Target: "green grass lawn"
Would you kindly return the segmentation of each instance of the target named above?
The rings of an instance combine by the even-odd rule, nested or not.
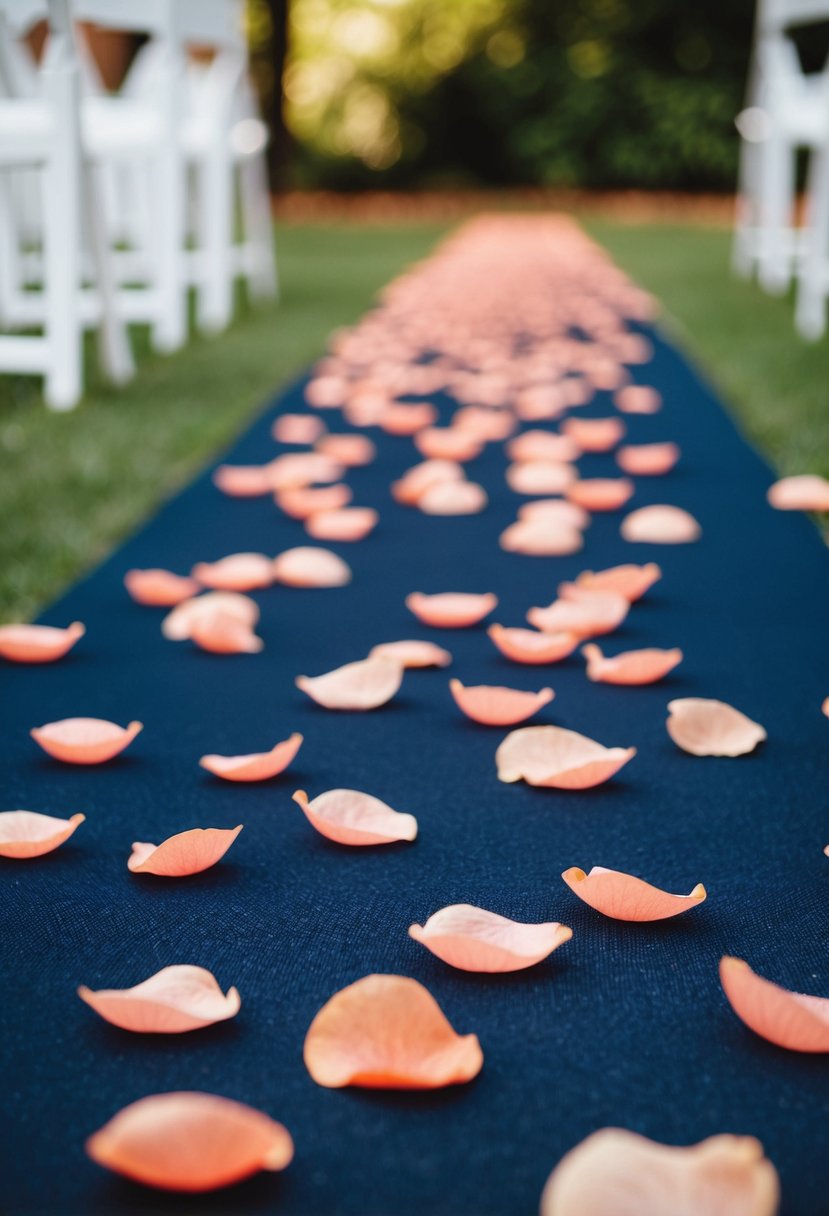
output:
[[[231,330],[217,340],[194,340],[183,353],[164,358],[148,354],[145,340],[139,343],[140,373],[127,389],[114,393],[93,376],[86,401],[73,414],[52,415],[43,408],[35,381],[3,378],[0,387],[0,621],[29,618],[72,579],[100,559],[160,501],[182,484],[238,431],[270,392],[320,353],[331,329],[356,318],[368,307],[375,292],[407,264],[425,255],[445,229],[434,224],[400,227],[283,227],[278,237],[283,303],[242,312]],[[663,226],[631,227],[588,219],[588,229],[632,275],[664,301],[669,327],[688,352],[700,359],[738,413],[746,431],[783,472],[829,472],[829,341],[807,348],[793,336],[790,301],[767,299],[757,288],[732,280],[728,271],[728,234],[713,229]]]

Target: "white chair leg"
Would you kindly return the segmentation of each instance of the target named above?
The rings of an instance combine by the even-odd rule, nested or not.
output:
[[[825,146],[812,151],[809,164],[806,218],[799,261],[795,317],[795,328],[805,340],[816,341],[824,335],[826,328],[826,289],[829,266],[829,147]]]
[[[207,333],[219,333],[228,327],[233,314],[234,271],[232,263],[232,252],[234,241],[234,183],[233,165],[227,150],[228,141],[224,132],[219,131],[213,145],[199,165],[201,170],[198,194],[201,273],[199,283],[197,303],[198,328]]]
[[[774,295],[785,294],[791,278],[791,257],[787,245],[791,235],[794,182],[794,151],[785,141],[775,136],[768,141],[762,163],[762,199],[760,211],[761,230],[758,280],[765,291]]]
[[[731,260],[733,270],[739,277],[750,279],[754,268],[756,256],[756,235],[758,226],[757,203],[759,167],[762,154],[761,146],[743,140],[740,149],[739,178]]]
[[[84,196],[86,225],[90,240],[95,269],[95,280],[100,302],[100,316],[98,332],[99,357],[102,369],[108,378],[116,384],[126,383],[134,375],[135,367],[128,336],[123,322],[119,316],[115,276],[105,219],[104,196],[104,184],[91,166],[86,166],[84,172]]]
[[[244,244],[246,248],[245,275],[251,295],[255,298],[279,298],[278,270],[265,157],[263,153],[242,162],[240,169],[240,191]]]

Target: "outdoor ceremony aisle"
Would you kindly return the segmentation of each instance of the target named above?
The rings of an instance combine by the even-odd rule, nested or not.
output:
[[[825,1013],[778,1016],[747,973],[726,963],[724,976],[734,1003],[769,1041],[743,1022],[723,992],[717,968],[724,955],[793,991],[829,998],[829,556],[814,523],[800,511],[777,511],[766,501],[773,474],[735,429],[708,386],[649,320],[649,303],[568,220],[518,215],[472,222],[385,293],[382,307],[332,345],[314,374],[283,391],[219,464],[208,471],[41,618],[52,627],[86,627],[67,654],[42,665],[0,660],[4,805],[64,819],[86,817],[59,848],[38,858],[0,858],[3,993],[0,1209],[9,1214],[284,1213],[287,1216],[515,1216],[537,1212],[545,1180],[564,1154],[597,1129],[613,1126],[686,1146],[722,1132],[756,1136],[780,1174],[781,1212],[821,1216],[829,1193],[829,1159],[820,1151],[829,1114],[829,1032]],[[142,1151],[119,1144],[119,1130],[84,1144],[121,1110],[147,1095],[200,1090],[244,1103],[287,1127],[296,1151],[283,1170],[200,1196],[150,1190],[101,1164],[140,1174]],[[71,731],[29,730],[77,716],[144,725],[130,743],[100,765],[66,763]],[[418,1055],[419,990],[365,984],[332,1007],[305,1035],[335,993],[371,974],[411,977],[425,987],[463,1041]],[[202,756],[265,753],[297,732],[303,737],[282,773],[261,781],[224,780],[198,764]],[[362,659],[378,644],[420,638],[452,654],[449,665],[401,670],[398,650],[318,686],[315,677]],[[127,989],[174,965],[200,966],[240,1010],[193,975],[140,1008],[100,990]],[[521,923],[561,923],[528,943],[470,915],[408,935],[447,905],[469,904]],[[175,599],[202,586],[235,585],[256,603],[259,621],[244,599],[208,611],[168,610],[135,599]],[[159,568],[187,577],[199,563],[308,546],[338,554],[321,562],[304,555],[200,566],[195,584],[125,574]],[[291,797],[354,789],[377,798],[407,819]],[[611,869],[690,898],[678,902],[620,878],[611,888],[570,870]],[[480,684],[556,693],[525,704],[469,691]],[[158,843],[191,829],[244,829],[159,850]],[[234,1151],[227,1129],[213,1141],[205,1123],[208,1166]],[[656,647],[664,654],[603,665],[591,642],[607,656]],[[715,698],[749,718],[668,702]],[[285,1165],[291,1149],[277,1139],[255,1164]],[[543,648],[557,661],[522,663],[501,652]],[[365,704],[391,698],[369,712],[324,707],[313,698]],[[447,962],[521,967],[506,974],[458,969]],[[581,573],[634,564],[643,570],[579,580]],[[367,1088],[389,1078],[442,1089]],[[424,457],[442,461],[399,484]],[[503,743],[514,730],[560,727]],[[464,592],[459,602],[409,597]],[[358,541],[329,539],[350,529],[368,534]]]

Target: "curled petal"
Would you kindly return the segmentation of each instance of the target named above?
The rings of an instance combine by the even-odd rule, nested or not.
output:
[[[514,492],[526,495],[553,495],[563,493],[576,482],[577,473],[573,465],[547,460],[537,460],[511,464],[506,471],[506,481]]]
[[[274,581],[288,586],[310,588],[329,588],[342,586],[350,582],[352,576],[350,568],[345,561],[336,554],[323,548],[306,546],[285,550],[275,558],[273,564]]]
[[[625,620],[630,608],[629,600],[616,592],[588,592],[577,598],[559,599],[546,607],[533,607],[526,614],[530,624],[543,631],[551,633],[568,632],[584,638],[612,632]]]
[[[244,593],[248,591],[270,586],[273,581],[273,564],[271,559],[259,553],[240,553],[231,555],[212,563],[199,563],[192,569],[192,577],[204,586],[212,589]]]
[[[356,467],[370,464],[375,460],[377,452],[375,444],[366,436],[359,434],[328,434],[319,439],[315,446],[315,450],[324,454],[343,465],[347,467]]]
[[[612,450],[623,438],[626,430],[624,422],[615,416],[600,418],[568,418],[561,425],[562,434],[573,440],[583,452],[600,453]]]
[[[572,437],[541,430],[528,430],[512,439],[506,449],[508,457],[513,462],[538,461],[553,461],[569,463],[581,456],[581,450]]]
[[[128,861],[128,869],[134,873],[146,873],[167,877],[184,877],[201,872],[215,865],[226,853],[242,830],[242,824],[233,829],[193,829],[173,835],[158,845],[142,842],[133,842],[131,855]]]
[[[541,1202],[541,1216],[701,1216],[776,1216],[780,1193],[778,1177],[773,1165],[765,1158],[762,1145],[754,1138],[720,1134],[689,1147],[666,1146],[625,1130],[606,1128],[588,1137],[562,1159],[546,1183]]]
[[[506,528],[499,537],[499,544],[505,551],[518,553],[528,556],[563,556],[578,552],[583,548],[584,542],[581,530],[566,524],[549,522],[543,518],[533,519],[520,519]]]
[[[273,483],[269,466],[236,466],[225,465],[217,467],[213,475],[213,481],[217,488],[227,495],[233,497],[259,497],[271,493],[273,489]]]
[[[513,433],[517,425],[517,421],[508,409],[473,406],[472,405],[460,410],[454,415],[453,424],[455,428],[468,432],[484,442],[503,441]]]
[[[424,925],[412,924],[409,929],[409,935],[450,966],[466,971],[494,973],[521,970],[539,963],[572,937],[572,930],[556,922],[533,924],[520,923],[486,910],[467,904],[446,906],[430,916]]]
[[[655,476],[667,474],[675,467],[681,455],[679,447],[674,442],[660,442],[648,444],[623,446],[616,453],[617,464],[626,473],[632,476]]]
[[[554,699],[555,694],[551,688],[543,688],[537,693],[496,686],[464,686],[458,678],[449,681],[450,690],[457,705],[466,716],[477,722],[485,725],[506,726],[525,721]]]
[[[320,452],[305,452],[301,453],[287,453],[278,457],[267,466],[270,490],[275,492],[287,489],[307,487],[315,483],[332,483],[341,481],[345,473],[345,465]]]
[[[469,1081],[479,1073],[484,1059],[476,1035],[458,1036],[429,992],[414,979],[391,975],[369,975],[335,994],[314,1018],[304,1042],[304,1061],[315,1082],[330,1089],[353,1085],[370,1088],[429,1089]]]
[[[590,517],[587,511],[573,503],[559,499],[542,499],[522,504],[517,513],[521,520],[533,521],[540,520],[553,524],[560,525],[582,530],[586,529],[590,523]]]
[[[142,723],[135,721],[123,728],[109,721],[92,718],[71,718],[46,724],[30,731],[31,736],[46,753],[52,757],[67,763],[86,765],[103,763],[113,758],[126,748],[143,728]]]
[[[232,592],[207,592],[209,593],[182,602],[167,615],[162,623],[162,633],[167,640],[179,641],[190,639],[197,625],[211,616],[219,615],[233,618],[252,629],[259,620],[259,608],[255,601],[246,595]]]
[[[195,578],[180,576],[163,569],[150,569],[142,570],[132,569],[125,574],[124,583],[129,594],[135,602],[147,606],[172,607],[198,594],[200,587]]]
[[[326,427],[322,420],[314,415],[289,413],[278,416],[272,427],[272,436],[278,442],[287,444],[306,445],[313,444],[325,433]]]
[[[682,750],[697,756],[724,756],[735,757],[751,752],[768,737],[764,728],[728,704],[714,699],[684,698],[671,701],[668,706],[669,714],[666,725],[669,735]]]
[[[200,1193],[231,1185],[262,1170],[281,1171],[293,1158],[293,1141],[284,1127],[256,1109],[226,1098],[200,1092],[174,1092],[148,1096],[124,1108],[86,1141],[86,1152],[97,1164],[143,1184],[170,1191]]]
[[[499,780],[510,783],[523,779],[531,785],[578,790],[592,787],[608,780],[635,756],[636,748],[608,748],[578,733],[555,726],[523,727],[511,732],[500,745],[495,754]]]
[[[426,458],[454,461],[465,463],[474,459],[481,454],[483,443],[477,436],[465,431],[451,427],[442,427],[432,426],[419,431],[414,438],[414,443],[420,453]]]
[[[418,505],[425,493],[434,486],[448,482],[455,482],[465,480],[464,470],[456,461],[433,459],[424,461],[408,470],[403,477],[392,484],[391,491],[396,501],[404,505]]]
[[[381,655],[350,663],[315,678],[300,676],[295,679],[296,686],[313,700],[328,709],[363,711],[377,708],[387,703],[398,691],[402,682],[404,669],[397,660]]]
[[[819,512],[829,512],[829,480],[819,475],[797,475],[783,478],[772,485],[768,491],[767,498],[770,505],[779,510],[795,510]]]
[[[0,857],[19,859],[29,859],[52,852],[65,842],[85,819],[84,814],[76,814],[67,820],[25,810],[0,812]]]
[[[344,378],[334,375],[320,375],[309,380],[305,387],[304,396],[309,405],[318,408],[337,408],[344,403],[348,390],[348,383]]]
[[[450,593],[427,594],[415,592],[406,597],[406,606],[423,624],[438,628],[462,628],[472,626],[478,623],[496,607],[498,602],[497,596],[492,593],[475,594],[471,593]]]
[[[432,642],[416,639],[378,644],[371,649],[369,657],[385,656],[394,660],[404,668],[447,667],[452,661],[451,653]]]
[[[829,999],[790,991],[754,973],[747,963],[737,958],[725,956],[720,963],[720,979],[727,998],[737,1016],[757,1034],[780,1047],[801,1052],[829,1052]]]
[[[392,402],[384,410],[379,420],[379,425],[386,433],[401,436],[410,436],[425,428],[433,425],[439,416],[435,407],[428,402]]]
[[[63,657],[86,632],[84,624],[75,622],[66,628],[27,624],[12,624],[0,627],[0,656],[11,661],[23,663],[43,663],[55,661]]]
[[[417,837],[418,821],[410,814],[397,812],[379,799],[360,791],[345,789],[334,789],[320,795],[310,801],[303,790],[298,791],[292,796],[314,828],[324,836],[340,844],[352,846],[370,846],[401,841],[412,841]]]
[[[703,884],[697,884],[688,896],[671,894],[629,874],[600,867],[593,867],[588,875],[578,867],[571,867],[562,874],[563,880],[577,896],[590,906],[610,918],[633,922],[647,922],[671,918],[696,906],[705,900],[706,892]]]
[[[304,520],[316,512],[337,510],[348,505],[352,497],[352,490],[342,482],[333,485],[322,487],[308,487],[288,489],[278,492],[275,497],[276,505],[291,518]]]
[[[229,781],[240,782],[256,782],[270,779],[286,770],[297,754],[303,742],[303,736],[299,733],[294,733],[288,739],[278,743],[269,752],[231,756],[209,754],[201,757],[199,764],[214,775]]]
[[[193,622],[190,637],[202,650],[217,654],[253,654],[261,652],[264,647],[264,642],[245,621],[241,620],[234,614],[219,610],[201,615]]]
[[[701,535],[701,526],[691,514],[680,508],[668,505],[651,505],[632,512],[623,520],[620,531],[622,538],[630,542],[673,544],[695,542]]]
[[[482,512],[488,504],[488,496],[482,486],[470,481],[446,481],[430,486],[420,497],[418,503],[421,510],[426,514],[447,516],[476,514]]]
[[[631,414],[652,414],[658,412],[661,408],[663,402],[660,394],[653,386],[627,385],[617,390],[614,397],[614,401],[617,407],[621,412]]]
[[[597,644],[590,643],[584,646],[581,651],[587,660],[587,676],[591,681],[622,685],[642,685],[654,683],[663,678],[683,660],[682,650],[676,648],[668,650],[650,648],[626,652],[612,657],[605,657]]]
[[[585,571],[580,574],[573,584],[566,583],[559,586],[559,595],[566,598],[568,588],[574,586],[584,591],[599,592],[614,592],[623,596],[631,603],[638,601],[654,583],[662,577],[661,569],[655,562],[644,565],[627,564],[614,567],[598,572]]]
[[[310,516],[305,523],[305,529],[314,539],[345,542],[358,541],[368,536],[375,528],[379,519],[378,513],[375,509],[366,507],[347,507],[340,509],[319,511]]]
[[[634,484],[627,478],[595,478],[578,480],[565,490],[568,501],[588,511],[599,512],[618,510],[628,502],[635,490]]]
[[[499,651],[514,662],[537,665],[556,662],[568,657],[578,645],[579,635],[572,633],[549,633],[521,628],[509,628],[494,623],[487,631],[489,636]]]
[[[94,991],[82,985],[78,990],[78,996],[106,1021],[125,1030],[141,1033],[183,1033],[230,1019],[238,1013],[241,1003],[238,991],[232,987],[225,996],[212,973],[200,967],[188,965],[174,965],[166,967],[132,988]]]

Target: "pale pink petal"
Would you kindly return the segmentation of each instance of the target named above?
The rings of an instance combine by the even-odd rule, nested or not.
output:
[[[25,810],[0,812],[0,857],[19,859],[29,859],[52,852],[65,842],[86,818],[83,814],[76,814],[67,820]]]
[[[197,595],[200,589],[198,582],[194,578],[180,576],[163,569],[135,570],[127,571],[124,581],[127,591],[135,602],[146,606],[173,607],[185,600]]]
[[[607,781],[636,755],[636,748],[606,748],[594,741],[575,732],[554,726],[535,726],[512,731],[499,746],[495,755],[499,781],[511,783],[522,779],[532,785],[576,790],[589,788]]]
[[[780,1047],[795,1051],[815,1053],[829,1052],[829,999],[790,991],[754,973],[745,961],[732,957],[724,957],[720,963],[720,979],[726,995],[735,1013],[755,1033]]]
[[[238,1013],[241,1003],[238,991],[231,987],[225,996],[211,972],[200,967],[188,965],[172,965],[162,969],[146,980],[131,988],[95,991],[81,985],[78,990],[78,996],[106,1021],[125,1030],[140,1033],[183,1033],[230,1019]]]
[[[590,516],[587,511],[573,503],[559,499],[543,499],[522,504],[517,511],[520,520],[541,521],[562,525],[581,530],[586,529],[590,523]]]
[[[546,633],[542,631],[505,627],[494,623],[487,630],[489,636],[500,652],[513,661],[526,664],[538,665],[557,662],[569,656],[577,646],[580,639],[576,633]]]
[[[106,720],[79,717],[56,721],[30,731],[31,736],[45,752],[54,758],[67,763],[87,765],[103,763],[113,758],[125,749],[143,728],[141,722],[131,722],[126,729]]]
[[[429,641],[414,639],[378,644],[371,649],[369,657],[385,656],[400,664],[403,668],[446,667],[452,662],[452,655],[448,651]]]
[[[417,820],[410,814],[397,812],[379,799],[360,791],[344,789],[335,789],[326,792],[309,801],[306,793],[300,789],[293,796],[294,801],[299,805],[314,828],[324,836],[340,844],[352,846],[370,846],[401,841],[414,841],[418,830]]]
[[[65,628],[26,624],[13,624],[0,626],[0,656],[10,661],[31,664],[52,662],[62,658],[86,632],[84,625],[78,621]]]
[[[346,484],[338,483],[331,486],[296,488],[279,491],[275,497],[276,505],[291,518],[305,520],[315,512],[337,510],[348,505],[352,498],[352,490]]]
[[[275,492],[293,488],[302,488],[317,483],[334,483],[342,480],[346,470],[343,464],[320,452],[305,452],[301,453],[287,453],[278,457],[267,465],[270,490]]]
[[[584,540],[581,530],[570,525],[541,517],[534,519],[521,519],[510,525],[500,534],[499,543],[504,550],[529,556],[538,556],[543,557],[568,555],[578,552],[583,548]]]
[[[213,481],[217,488],[227,495],[234,497],[258,497],[271,493],[273,488],[270,466],[234,466],[224,465],[217,468],[213,475]]]
[[[829,697],[824,699],[821,707],[822,711],[825,716],[829,717]]]
[[[307,445],[313,444],[326,430],[324,422],[314,415],[289,413],[281,415],[275,420],[272,429],[272,436],[276,441],[288,444]]]
[[[624,422],[615,416],[600,418],[568,418],[561,425],[561,432],[569,438],[584,452],[601,453],[612,450],[624,437],[626,429]]]
[[[795,510],[819,512],[829,512],[829,480],[821,476],[804,474],[784,478],[773,484],[768,491],[767,496],[769,504],[778,510]]]
[[[556,461],[538,460],[511,464],[506,471],[506,481],[514,492],[526,495],[552,495],[564,493],[576,480],[577,472],[572,465]]]
[[[662,406],[662,399],[660,394],[654,387],[637,385],[627,385],[617,390],[614,396],[614,401],[617,407],[621,412],[631,414],[652,414],[658,412]]]
[[[379,520],[378,512],[374,508],[362,507],[345,507],[341,509],[318,511],[305,520],[305,530],[314,539],[343,542],[355,542],[366,538],[375,528]]]
[[[497,607],[498,597],[492,593],[477,594],[469,593],[447,593],[427,594],[415,592],[406,597],[406,607],[424,624],[439,628],[464,628],[477,624]]]
[[[605,657],[596,643],[589,643],[581,649],[587,661],[587,676],[591,681],[622,685],[642,685],[655,683],[672,671],[683,659],[682,651],[676,648],[668,650],[652,648],[624,652],[612,657]]]
[[[401,436],[408,436],[434,424],[438,416],[436,408],[430,402],[392,402],[385,408],[379,419],[379,425],[386,433]]]
[[[221,610],[215,610],[199,616],[193,621],[190,634],[192,641],[205,651],[216,654],[258,654],[264,649],[264,643],[247,623],[233,613],[228,613]]]
[[[447,482],[460,481],[465,480],[465,474],[460,464],[454,461],[433,459],[424,461],[408,470],[402,478],[392,484],[391,489],[393,497],[403,505],[417,505],[425,493],[433,486]]]
[[[349,387],[346,379],[333,375],[315,377],[309,380],[305,387],[304,396],[309,405],[319,408],[335,408],[344,403]]]
[[[671,544],[695,542],[701,535],[701,526],[691,514],[680,508],[668,505],[651,505],[632,512],[623,520],[620,530],[621,537],[630,542]]]
[[[257,1110],[226,1098],[204,1093],[173,1092],[148,1096],[124,1108],[86,1141],[86,1153],[99,1165],[138,1182],[164,1190],[197,1193],[211,1191],[240,1181],[262,1170],[281,1171],[293,1158],[293,1143],[287,1129]]]
[[[675,467],[681,455],[679,447],[670,441],[646,444],[622,446],[616,453],[617,464],[626,473],[632,476],[655,476],[667,474]]]
[[[273,561],[263,554],[247,552],[230,555],[213,563],[202,562],[195,565],[191,573],[193,578],[202,585],[215,590],[245,592],[270,586],[273,581]]]
[[[485,442],[494,442],[506,440],[514,431],[518,422],[508,409],[484,407],[474,405],[458,410],[453,419],[453,427],[465,431]]]
[[[447,516],[478,514],[488,506],[488,496],[482,486],[470,481],[444,481],[427,488],[419,498],[418,505],[423,512],[430,515]]]
[[[579,575],[574,584],[564,583],[559,586],[559,595],[566,597],[566,589],[572,586],[594,592],[614,592],[622,595],[631,603],[638,601],[655,582],[662,578],[662,571],[655,562],[644,565],[627,564],[609,568],[599,572],[585,571]]]
[[[482,441],[470,433],[450,427],[442,427],[432,426],[419,431],[414,438],[414,443],[420,453],[428,459],[440,459],[465,463],[478,457],[482,450]]]
[[[366,436],[358,434],[340,434],[325,434],[315,443],[315,450],[325,455],[347,467],[356,467],[370,464],[375,460],[377,453],[375,444]]]
[[[635,490],[634,484],[628,478],[593,478],[576,481],[564,491],[568,501],[588,511],[599,512],[618,510],[628,502]]]
[[[558,599],[546,607],[533,607],[527,613],[527,621],[538,629],[550,633],[572,633],[584,638],[605,634],[613,631],[625,620],[630,608],[629,600],[614,591],[602,592],[590,592],[579,598]]]
[[[697,884],[688,896],[671,894],[631,875],[602,867],[593,867],[588,875],[579,867],[571,867],[562,874],[563,880],[580,899],[604,915],[614,919],[633,922],[647,922],[670,918],[699,905],[707,897],[703,884]]]
[[[671,701],[668,706],[670,716],[666,724],[668,732],[676,744],[685,751],[695,756],[725,756],[734,757],[750,753],[768,737],[765,729],[728,704],[717,700],[698,698],[685,698]]]
[[[180,877],[192,875],[206,870],[219,862],[240,834],[243,824],[231,830],[213,828],[188,830],[171,836],[158,845],[142,842],[133,842],[131,855],[128,861],[128,869],[134,873],[146,873],[167,877]]]
[[[430,916],[424,925],[412,924],[408,934],[447,964],[461,970],[476,972],[499,973],[521,970],[539,963],[572,937],[572,930],[557,922],[528,924],[515,921],[472,905],[460,904],[445,907]]]
[[[310,588],[329,588],[342,586],[350,582],[352,576],[350,568],[345,561],[336,554],[326,549],[306,546],[285,550],[274,559],[273,572],[275,581],[288,586]]]
[[[404,669],[395,659],[380,655],[350,663],[317,677],[298,676],[295,682],[297,687],[319,704],[328,709],[363,711],[380,707],[392,699],[401,686]]]
[[[234,618],[251,630],[259,620],[260,610],[255,601],[243,594],[231,592],[209,592],[195,598],[184,601],[173,609],[162,622],[162,633],[167,640],[180,641],[192,638],[194,628],[201,622],[217,615]]]
[[[537,693],[496,686],[464,686],[458,678],[449,681],[450,690],[456,703],[465,715],[475,721],[486,725],[509,726],[526,720],[555,698],[552,688],[543,688]]]
[[[516,462],[541,461],[571,462],[581,456],[581,450],[571,437],[544,430],[528,430],[512,439],[506,449],[509,460]]]
[[[302,745],[303,737],[300,733],[294,733],[288,739],[278,743],[269,752],[230,756],[210,754],[201,757],[199,764],[213,774],[226,780],[238,782],[256,782],[270,779],[282,773],[292,762]]]

